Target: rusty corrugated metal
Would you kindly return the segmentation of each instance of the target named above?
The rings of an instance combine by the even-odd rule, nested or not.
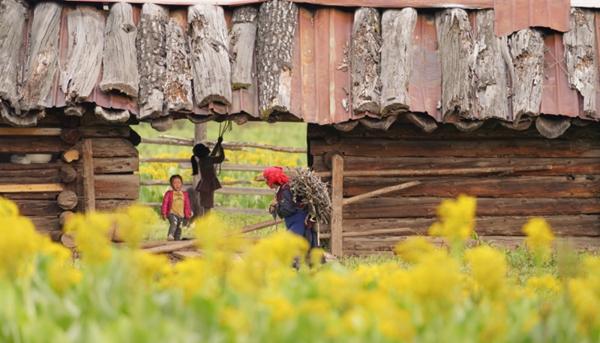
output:
[[[577,92],[569,87],[567,76],[562,35],[558,34],[551,34],[544,37],[544,41],[546,50],[545,54],[543,90],[542,94],[541,113],[545,114],[562,115],[572,117],[576,117],[580,114],[579,103],[579,98]]]
[[[564,32],[569,31],[569,26],[570,0],[494,0],[495,22],[495,31],[498,36],[504,36],[516,31],[530,27],[546,27],[557,31]]]

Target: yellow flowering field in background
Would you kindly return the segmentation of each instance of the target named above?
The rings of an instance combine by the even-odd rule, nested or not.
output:
[[[307,244],[301,238],[282,230],[261,239],[248,239],[213,213],[194,222],[194,231],[202,256],[173,264],[164,256],[151,255],[137,249],[146,229],[157,217],[151,209],[135,206],[112,213],[77,214],[67,222],[65,229],[73,235],[79,250],[74,260],[70,251],[38,234],[29,220],[19,215],[15,204],[0,197],[0,341],[5,342],[549,342],[598,342],[600,338],[600,256],[584,255],[569,259],[552,273],[544,265],[562,257],[551,250],[554,239],[551,229],[542,218],[534,218],[524,227],[526,250],[524,254],[526,268],[514,270],[511,254],[486,244],[466,245],[476,231],[474,198],[462,196],[457,199],[443,201],[438,210],[438,220],[430,229],[429,233],[447,244],[433,245],[431,237],[410,237],[395,247],[396,256],[379,263],[362,263],[355,266],[337,262],[321,263],[322,251],[314,250],[307,256]],[[108,236],[115,229],[127,242],[117,248],[111,245]],[[302,263],[298,271],[291,266],[296,258]]]

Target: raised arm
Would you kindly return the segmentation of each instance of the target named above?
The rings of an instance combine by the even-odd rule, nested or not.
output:
[[[223,138],[219,136],[217,143],[213,149],[210,155],[211,162],[214,164],[222,163],[224,161],[225,157],[224,150],[222,146],[222,142]]]

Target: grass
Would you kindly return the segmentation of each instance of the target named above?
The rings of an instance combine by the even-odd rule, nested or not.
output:
[[[273,124],[262,122],[250,122],[243,125],[233,124],[231,130],[224,134],[224,142],[248,142],[290,147],[306,148],[306,124],[300,123],[281,123]],[[292,154],[256,149],[250,149],[245,152],[225,150],[227,162],[238,164],[300,166],[306,166],[306,154]],[[170,175],[179,174],[183,176],[186,183],[191,183],[191,171],[188,164],[164,163],[157,164],[141,163],[140,168],[141,180],[167,180]],[[266,209],[272,200],[272,196],[240,195],[215,194],[215,206],[242,208]],[[147,123],[142,123],[133,129],[144,138],[157,138],[163,135],[173,136],[181,138],[194,138],[194,125],[191,121],[182,120],[175,122],[172,128],[165,132],[159,132],[155,130]],[[149,144],[140,144],[138,148],[141,158],[164,157],[190,158],[192,147]],[[222,219],[231,226],[242,227],[271,219],[268,214],[262,215],[234,214],[217,212]],[[251,184],[239,185],[245,187],[265,187],[263,183],[254,181],[258,173],[248,172],[222,171],[219,175],[220,181],[247,181]],[[140,190],[140,201],[146,203],[150,202],[155,203],[160,202],[168,186],[142,186]],[[158,224],[151,229],[147,237],[148,240],[164,239],[168,226],[167,222]],[[220,123],[210,122],[207,125],[207,140],[216,141],[221,128]],[[192,233],[186,228],[183,232],[183,237],[191,237]]]

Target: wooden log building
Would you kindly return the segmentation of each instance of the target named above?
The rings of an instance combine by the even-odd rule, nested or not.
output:
[[[435,209],[441,200],[463,193],[478,197],[477,232],[485,239],[512,245],[521,234],[520,227],[531,216],[545,216],[559,235],[571,237],[576,244],[600,246],[600,88],[599,84],[600,10],[593,2],[577,0],[458,0],[454,1],[372,0],[216,0],[210,5],[187,0],[170,0],[121,2],[80,0],[59,2],[0,0],[0,195],[15,199],[24,213],[32,217],[42,231],[57,232],[63,212],[113,208],[136,200],[139,188],[137,138],[130,126],[146,120],[159,130],[167,129],[175,119],[234,121],[241,125],[248,120],[305,121],[308,125],[309,164],[333,182],[334,222],[323,233],[335,254],[359,254],[387,250],[404,236],[424,233],[435,218]]]

